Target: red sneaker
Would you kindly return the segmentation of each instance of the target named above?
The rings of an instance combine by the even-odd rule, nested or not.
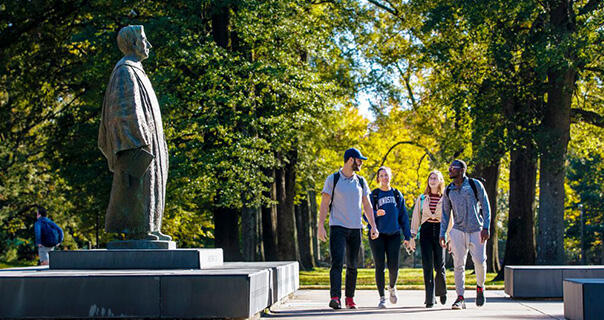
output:
[[[355,303],[353,299],[353,297],[346,297],[345,300],[345,304],[348,309],[355,309],[357,308]]]

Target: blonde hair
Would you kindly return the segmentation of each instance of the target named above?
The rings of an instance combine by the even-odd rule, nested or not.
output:
[[[426,188],[424,192],[424,194],[428,195],[430,193],[431,189],[429,183],[430,175],[435,174],[440,182],[438,188],[438,194],[441,195],[444,193],[445,187],[445,183],[444,178],[442,174],[439,170],[435,170],[431,171],[429,175],[428,175]]]
[[[376,181],[379,185],[380,181],[379,180],[379,175],[380,171],[384,170],[389,176],[392,180],[392,172],[391,168],[383,166],[382,166],[377,170],[376,177]]]

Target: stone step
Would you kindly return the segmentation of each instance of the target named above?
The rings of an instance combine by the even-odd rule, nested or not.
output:
[[[271,298],[270,305],[274,304],[288,297],[292,293],[299,289],[299,265],[297,261],[274,261],[270,262],[225,262],[223,265],[214,267],[211,269],[237,269],[242,268],[265,269],[269,270],[271,281],[271,288],[270,292]]]
[[[118,318],[251,318],[268,306],[271,299],[269,295],[269,271],[265,269],[214,269],[210,270],[59,270],[17,271],[0,273],[0,318],[96,318],[101,317]]]
[[[214,267],[222,265],[223,261],[222,249],[135,249],[119,249],[111,250],[100,249],[96,250],[50,251],[50,269],[68,269],[72,270],[81,269],[192,269],[202,269]]]

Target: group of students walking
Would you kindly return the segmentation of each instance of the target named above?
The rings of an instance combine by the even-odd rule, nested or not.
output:
[[[425,289],[425,306],[430,309],[436,302],[436,296],[444,305],[447,300],[446,278],[444,261],[446,248],[453,255],[455,283],[457,297],[451,309],[465,309],[464,289],[465,285],[465,267],[468,250],[473,259],[477,282],[476,306],[485,305],[484,286],[486,278],[486,243],[489,238],[490,206],[484,187],[480,181],[466,176],[467,166],[463,160],[451,161],[448,174],[452,182],[446,187],[442,173],[435,169],[428,175],[425,191],[416,198],[410,224],[404,198],[401,192],[389,185],[393,175],[390,168],[380,167],[375,175],[379,187],[370,192],[366,179],[356,174],[366,159],[358,149],[350,148],[344,152],[344,165],[339,171],[328,176],[323,187],[318,226],[318,238],[322,241],[328,240],[324,224],[329,213],[329,232],[331,264],[330,275],[330,308],[341,309],[341,282],[343,265],[346,261],[345,306],[351,309],[356,308],[354,297],[357,275],[357,265],[363,228],[362,219],[368,223],[368,237],[375,265],[375,278],[379,296],[378,308],[386,308],[385,283],[385,267],[389,269],[388,299],[392,305],[398,302],[396,287],[399,256],[401,244],[408,250],[415,251],[415,237],[419,234]]]

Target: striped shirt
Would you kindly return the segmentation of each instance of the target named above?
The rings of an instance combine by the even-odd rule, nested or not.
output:
[[[441,195],[435,194],[430,194],[429,197],[430,201],[429,204],[430,212],[434,214],[436,210],[437,205],[439,202],[441,198]]]

